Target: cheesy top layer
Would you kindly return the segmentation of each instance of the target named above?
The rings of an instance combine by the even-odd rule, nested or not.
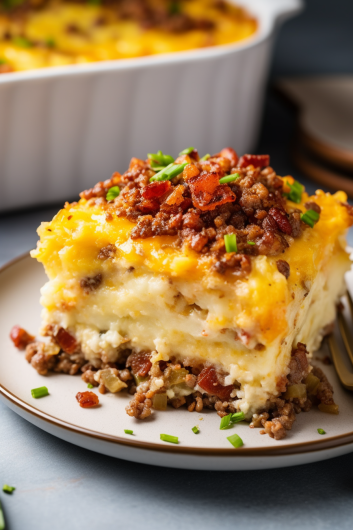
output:
[[[0,14],[0,74],[2,65],[5,73],[5,65],[13,71],[17,71],[54,66],[138,57],[164,53],[168,53],[237,42],[250,37],[256,30],[256,20],[240,8],[231,3],[223,2],[223,8],[219,7],[213,0],[182,0],[178,2],[168,2],[164,0],[150,0],[144,3],[155,10],[176,10],[167,16],[166,23],[154,23],[148,20],[140,20],[139,13],[130,8],[131,13],[125,16],[120,12],[122,3],[106,5],[98,1],[83,4],[67,1],[49,0],[41,9],[34,9],[17,17],[8,15],[5,11]]]
[[[121,217],[107,218],[104,208],[90,204],[84,199],[67,206],[58,213],[50,223],[42,223],[38,231],[40,239],[36,250],[31,255],[44,264],[49,279],[60,278],[56,285],[59,298],[68,307],[75,307],[76,301],[71,291],[65,294],[65,282],[79,281],[84,277],[102,274],[104,286],[114,288],[114,273],[118,267],[125,269],[133,266],[135,275],[150,273],[161,275],[176,283],[190,284],[191,301],[194,295],[195,289],[215,299],[227,298],[227,307],[217,314],[216,307],[213,316],[213,322],[208,322],[209,326],[219,329],[223,328],[252,329],[256,338],[266,345],[288,332],[287,309],[298,291],[309,292],[319,270],[323,270],[333,254],[339,256],[349,266],[349,259],[344,250],[344,234],[350,223],[348,212],[343,203],[348,199],[343,191],[332,195],[319,190],[310,198],[303,192],[301,204],[288,204],[305,211],[304,203],[309,200],[317,203],[321,207],[320,221],[312,228],[308,228],[279,256],[252,256],[252,270],[247,277],[240,279],[228,271],[223,275],[218,274],[210,265],[210,258],[185,247],[176,246],[176,236],[155,236],[144,239],[132,240],[129,235],[135,224]],[[109,245],[116,245],[117,251],[114,258],[102,261],[98,256],[100,250]],[[276,262],[279,257],[288,263],[291,271],[288,280],[277,270]],[[51,306],[47,304],[47,310],[54,311],[59,300],[54,297]]]

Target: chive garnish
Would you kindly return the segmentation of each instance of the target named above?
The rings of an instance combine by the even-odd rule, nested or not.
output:
[[[16,488],[12,486],[10,486],[6,484],[5,484],[2,489],[3,491],[4,492],[8,494],[12,494],[15,490]]]
[[[255,245],[256,243],[252,241],[248,241],[247,244],[251,245]]]
[[[231,418],[232,414],[225,415],[227,416],[222,417],[220,425],[220,430],[224,430],[228,428],[230,426],[231,422]]]
[[[192,431],[196,434],[198,434],[200,432],[198,427],[196,426],[195,425],[192,429]]]
[[[210,157],[211,155],[209,154],[207,154],[203,156],[200,160],[201,161],[207,161]]]
[[[227,253],[234,252],[236,253],[237,251],[237,245],[236,234],[228,234],[224,235],[224,238],[226,250]]]
[[[46,43],[47,47],[52,48],[54,48],[56,44],[54,39],[52,38],[48,38],[46,41]]]
[[[241,411],[240,412],[234,413],[231,416],[231,423],[237,423],[243,421],[245,418],[245,413]]]
[[[133,434],[133,430],[125,429],[124,428],[124,433],[127,434],[132,435]]]
[[[160,434],[160,439],[163,441],[172,443],[177,444],[179,443],[178,437],[173,436],[165,434]]]
[[[1,501],[0,503],[0,530],[5,530],[5,520],[1,504]]]
[[[227,440],[232,444],[234,448],[238,448],[243,446],[244,445],[242,439],[236,434],[230,435],[232,436],[227,437]]]
[[[318,213],[315,211],[310,209],[300,216],[301,220],[313,228],[314,226],[318,221],[320,217],[319,213]]]
[[[195,150],[195,148],[193,147],[189,147],[183,150],[179,153],[179,156],[191,154],[190,153]]]
[[[285,196],[291,201],[299,204],[301,201],[302,195],[304,188],[300,183],[296,181],[292,184],[287,181],[286,180],[286,185],[290,188],[290,192],[288,193],[284,193]]]
[[[150,163],[152,168],[156,169],[161,167],[164,168],[170,164],[174,163],[174,158],[172,156],[163,154],[164,153],[160,150],[159,149],[158,153],[148,153],[148,159],[150,159]]]
[[[245,416],[244,412],[239,412],[235,413],[231,413],[221,419],[220,428],[220,430],[224,430],[230,427],[233,423],[238,423],[244,420]]]
[[[87,388],[91,389],[94,388],[92,384],[90,383],[88,383],[87,386]]]
[[[44,386],[34,389],[32,389],[31,392],[32,397],[36,399],[44,397],[48,395],[49,395],[48,388]]]
[[[325,435],[326,433],[323,429],[319,428],[318,427],[317,432],[321,435]]]
[[[235,173],[235,174],[228,175],[221,178],[219,181],[220,184],[225,184],[238,180],[240,177],[239,173]]]
[[[25,48],[30,48],[32,47],[32,43],[26,38],[21,36],[18,36],[13,38],[13,43],[20,47]]]
[[[181,173],[188,164],[186,161],[185,163],[181,164],[174,164],[172,163],[152,177],[150,178],[150,182],[171,180],[172,179]]]
[[[120,189],[119,186],[112,186],[108,191],[106,195],[106,200],[108,201],[113,200],[117,197],[118,197],[120,193]]]

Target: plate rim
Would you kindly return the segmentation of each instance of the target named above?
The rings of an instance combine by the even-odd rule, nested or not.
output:
[[[243,448],[216,448],[194,447],[179,445],[172,446],[142,441],[126,439],[121,437],[102,433],[72,424],[42,411],[20,399],[5,387],[1,382],[1,374],[0,377],[0,394],[4,399],[5,404],[9,402],[35,417],[57,427],[78,435],[83,435],[101,441],[110,443],[116,445],[121,445],[128,446],[135,449],[140,449],[158,452],[163,452],[195,456],[219,456],[227,457],[231,456],[238,457],[240,456],[249,458],[254,457],[295,455],[314,452],[346,446],[353,443],[353,431],[343,434],[323,439],[283,445],[278,441],[276,446],[257,448],[241,447]],[[28,251],[9,261],[0,267],[0,275],[8,269],[20,262],[27,259],[32,259]]]

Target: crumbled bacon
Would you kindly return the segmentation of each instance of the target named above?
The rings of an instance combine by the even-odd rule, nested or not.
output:
[[[81,407],[84,408],[89,408],[97,406],[99,403],[99,399],[97,395],[93,392],[88,391],[84,392],[78,392],[76,395],[76,399]]]
[[[57,343],[66,353],[71,354],[77,351],[78,347],[78,345],[76,339],[69,333],[63,328],[59,328],[59,329],[55,335],[55,339]]]
[[[141,352],[139,353],[134,353],[130,355],[127,359],[126,363],[126,367],[131,367],[133,373],[138,376],[145,377],[151,369],[152,365],[150,359],[152,354],[145,352]]]
[[[197,383],[200,387],[211,395],[215,395],[221,399],[226,401],[230,399],[230,394],[235,389],[233,385],[224,386],[219,382],[215,368],[212,365],[203,369],[199,375],[197,379]]]
[[[292,235],[292,227],[285,212],[284,211],[279,209],[280,208],[271,208],[269,211],[269,215],[274,219],[277,225],[282,232],[288,235]]]
[[[191,178],[188,182],[192,194],[192,198],[194,206],[202,211],[213,210],[217,207],[226,203],[235,201],[236,197],[235,195],[227,185],[220,185],[219,182],[221,175],[215,172],[210,173],[202,172],[200,176]]]
[[[270,162],[270,158],[269,155],[254,155],[244,154],[239,160],[238,166],[241,168],[245,168],[251,165],[256,168],[260,168],[269,166]]]
[[[276,256],[283,253],[292,242],[292,238],[300,237],[303,231],[309,228],[300,220],[301,210],[289,209],[283,190],[283,181],[269,165],[269,155],[244,155],[239,160],[236,152],[228,146],[206,160],[200,160],[196,150],[178,157],[174,163],[186,163],[183,172],[168,181],[150,181],[156,173],[151,166],[151,160],[131,159],[129,169],[122,175],[115,173],[110,181],[106,181],[83,193],[84,198],[105,208],[106,219],[113,220],[116,216],[126,218],[135,225],[130,234],[132,240],[157,236],[175,236],[173,243],[176,247],[188,247],[210,259],[210,268],[223,274],[230,268],[231,273],[241,277],[246,276],[251,270],[251,257],[259,255]],[[224,238],[225,234],[236,234],[238,250],[235,257],[226,252]],[[119,185],[121,194],[112,201],[106,201],[103,194],[112,185]],[[236,180],[221,185],[219,180],[230,174],[237,174]],[[101,252],[98,259],[105,259],[105,253]],[[287,273],[280,264],[281,271]],[[350,207],[346,206],[350,216]]]
[[[162,181],[160,182],[156,181],[158,182],[153,182],[149,184],[144,188],[142,189],[141,193],[144,199],[150,200],[152,199],[156,199],[162,196],[170,189],[171,185],[170,181]]]
[[[31,335],[26,331],[22,328],[16,325],[11,329],[10,336],[10,337],[14,344],[18,349],[25,349],[28,344],[32,342],[33,342],[35,337]]]
[[[236,152],[233,148],[229,147],[222,149],[218,155],[217,156],[223,157],[229,159],[231,167],[232,168],[236,167],[238,163],[238,156]]]

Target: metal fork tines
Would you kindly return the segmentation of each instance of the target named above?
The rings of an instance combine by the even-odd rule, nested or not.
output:
[[[350,390],[353,390],[353,374],[352,370],[349,370],[346,356],[336,337],[334,331],[328,338],[328,342],[336,371],[341,382],[344,387]],[[338,326],[342,339],[342,341],[346,349],[349,358],[353,366],[353,339],[347,323],[347,320],[344,315],[344,311],[338,311],[337,318]],[[351,329],[353,326],[353,300],[347,288],[346,297],[350,315],[350,319]]]

